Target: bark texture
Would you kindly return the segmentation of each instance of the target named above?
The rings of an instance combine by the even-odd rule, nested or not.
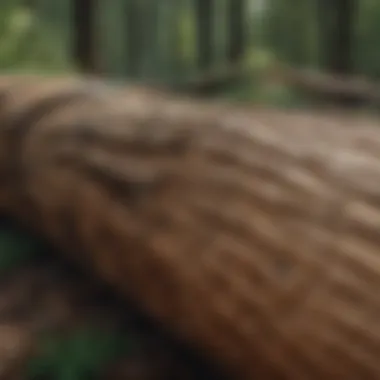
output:
[[[114,89],[92,81],[30,78],[26,79],[3,79],[0,98],[2,204],[9,213],[38,229],[79,262],[110,283],[121,293],[135,300],[150,315],[232,373],[236,379],[353,379],[380,378],[378,355],[380,348],[379,302],[380,268],[378,227],[380,223],[380,132],[376,121],[353,115],[295,113],[259,108],[239,108],[220,103],[199,102],[145,89]]]

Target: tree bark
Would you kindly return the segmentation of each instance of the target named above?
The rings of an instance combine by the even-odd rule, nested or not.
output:
[[[146,89],[116,89],[97,83],[76,80],[4,77],[0,82],[2,105],[0,119],[2,148],[0,152],[1,206],[15,217],[45,234],[75,261],[85,265],[127,297],[131,297],[151,316],[233,374],[234,379],[341,379],[351,380],[380,378],[378,354],[380,345],[379,305],[380,271],[379,250],[380,200],[380,132],[377,121],[350,114],[315,114],[242,107],[185,99]]]

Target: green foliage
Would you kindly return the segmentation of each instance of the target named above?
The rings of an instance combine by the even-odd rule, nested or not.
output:
[[[358,14],[356,28],[356,39],[355,60],[358,71],[367,75],[377,77],[375,78],[380,78],[380,49],[378,48],[379,44],[380,26],[380,2],[376,0],[361,0],[360,5],[361,3],[360,11]]]
[[[57,335],[50,335],[40,338],[41,345],[40,354],[31,360],[26,371],[27,379],[36,379],[42,377],[52,378],[55,380],[82,380],[88,378],[95,379],[98,374],[101,374],[107,364],[121,355],[130,352],[132,346],[128,336],[124,335],[119,331],[99,331],[99,329],[89,327],[85,327],[69,333]]]
[[[270,51],[279,59],[291,64],[312,66],[317,64],[317,28],[316,7],[316,0],[266,0],[264,10],[256,17],[261,17],[260,27],[264,46]]]
[[[66,53],[62,48],[61,31],[49,25],[39,18],[36,12],[22,5],[22,1],[18,0],[8,0],[0,5],[0,70],[7,71],[50,71],[57,72],[66,71],[71,69]]]
[[[136,38],[136,48],[141,54],[141,62],[138,66],[138,73],[132,74],[140,79],[174,82],[194,77],[198,70],[195,65],[196,50],[194,0],[113,0],[108,2],[100,2],[96,20],[99,55],[103,57],[102,62],[110,76],[130,78],[127,49],[128,29],[126,13],[130,4],[135,3],[142,12],[139,21],[141,28],[140,38]],[[71,35],[70,4],[72,0],[43,0],[33,1],[33,6],[25,7],[25,0],[1,0],[0,9],[0,71],[40,71],[53,73],[74,70],[70,58],[70,39]],[[248,36],[250,44],[247,54],[252,64],[252,56],[257,61],[252,67],[255,72],[255,64],[262,65],[262,56],[270,61],[279,60],[289,64],[313,67],[318,67],[320,59],[317,8],[319,0],[247,0],[248,8],[247,14]],[[380,30],[380,2],[375,0],[360,0],[355,28],[356,43],[355,48],[355,62],[357,70],[364,75],[380,77],[380,51],[377,47]],[[226,18],[227,0],[217,0],[215,10],[214,21],[217,68],[225,64]],[[280,97],[277,91],[263,94],[263,98],[272,99],[285,98],[289,95],[290,102],[297,101],[288,91],[282,91]],[[248,96],[251,92],[255,100],[257,91],[248,91],[247,86],[241,86],[242,97]],[[237,89],[233,89],[230,96],[235,97]]]

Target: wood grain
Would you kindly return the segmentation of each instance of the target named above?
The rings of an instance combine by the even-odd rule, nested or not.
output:
[[[356,115],[316,114],[243,107],[177,98],[168,94],[137,88],[115,88],[85,79],[23,78],[0,79],[0,180],[0,205],[8,212],[37,229],[124,294],[138,301],[143,309],[167,327],[233,373],[236,379],[369,379],[380,378],[378,358],[380,351],[380,265],[378,229],[380,225],[380,132],[377,121]]]

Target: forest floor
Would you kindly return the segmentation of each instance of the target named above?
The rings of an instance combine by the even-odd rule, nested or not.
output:
[[[27,379],[79,380],[90,379],[132,379],[136,380],[205,379],[221,379],[218,375],[197,357],[179,344],[171,337],[142,317],[136,308],[118,299],[108,290],[98,284],[90,276],[75,269],[55,256],[44,253],[3,274],[0,281],[0,379],[12,380]]]

